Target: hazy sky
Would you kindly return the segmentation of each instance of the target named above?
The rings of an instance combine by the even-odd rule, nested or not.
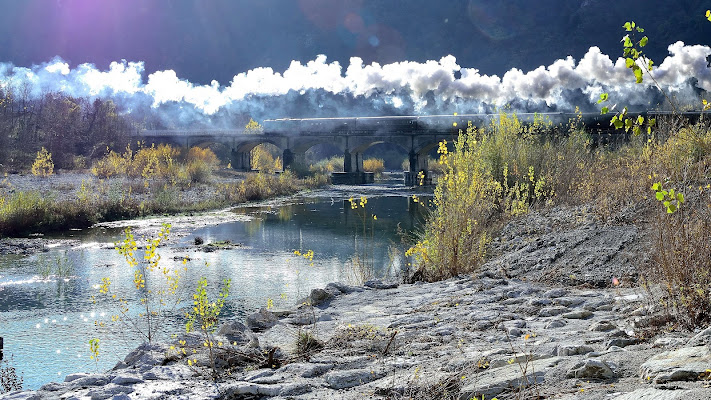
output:
[[[166,126],[200,124],[230,126],[236,116],[249,115],[259,119],[289,116],[389,115],[491,112],[503,106],[522,112],[599,111],[598,94],[608,91],[620,103],[641,110],[659,106],[665,100],[651,83],[656,82],[680,101],[693,107],[711,91],[711,25],[705,16],[708,0],[507,0],[21,0],[0,0],[0,85],[37,97],[57,91],[71,96],[112,98],[125,112],[160,115]],[[654,79],[637,86],[622,56],[623,23],[631,19],[646,29],[650,44],[643,49],[655,62]]]
[[[105,70],[113,60],[144,61],[146,73],[169,69],[191,82],[207,84],[214,79],[226,86],[235,74],[265,65],[281,72],[292,60],[309,61],[321,54],[346,66],[351,56],[360,56],[366,64],[376,61],[382,64],[406,60],[422,62],[452,54],[462,66],[480,69],[483,73],[500,74],[514,67],[530,70],[570,55],[580,59],[591,45],[598,45],[606,54],[617,55],[622,22],[634,17],[649,30],[652,51],[666,55],[666,46],[679,39],[691,44],[711,35],[711,24],[702,25],[703,1],[667,1],[524,0],[501,1],[479,0],[43,0],[0,0],[0,62],[10,62],[17,66],[28,66],[48,61],[58,55],[72,67],[88,61]]]

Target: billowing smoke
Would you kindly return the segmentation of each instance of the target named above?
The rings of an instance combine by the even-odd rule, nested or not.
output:
[[[421,114],[486,113],[505,106],[515,111],[530,112],[573,111],[576,107],[591,112],[600,110],[596,102],[600,93],[609,91],[612,101],[640,110],[663,106],[663,98],[650,79],[637,85],[623,59],[613,60],[594,46],[578,61],[568,57],[527,72],[514,68],[502,76],[481,74],[477,69],[461,67],[451,55],[436,61],[365,65],[360,58],[354,57],[346,68],[321,56],[305,64],[295,61],[282,73],[267,67],[236,74],[227,87],[214,81],[209,85],[197,85],[180,78],[173,70],[157,71],[146,76],[143,62],[114,62],[104,71],[85,63],[73,69],[60,58],[29,68],[0,63],[0,86],[35,97],[51,92],[61,92],[71,96],[111,98],[126,112],[150,113],[161,119],[166,127],[209,126],[229,125],[235,115],[249,115],[255,118],[360,116]],[[653,70],[654,80],[679,102],[698,105],[700,95],[711,90],[711,68],[707,60],[711,53],[711,47],[698,45],[690,46],[677,42],[669,46],[669,56]]]

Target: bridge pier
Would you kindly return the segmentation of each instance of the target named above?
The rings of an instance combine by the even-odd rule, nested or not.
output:
[[[291,166],[306,165],[306,157],[305,153],[296,153],[288,148],[283,151],[282,158],[282,166],[284,171]]]
[[[374,181],[374,174],[372,173],[365,172],[363,168],[363,162],[362,153],[352,153],[345,149],[344,156],[344,172],[334,172],[331,176],[331,180],[333,184],[346,184],[355,185],[373,183]]]
[[[363,167],[363,162],[362,153],[352,153],[347,150],[344,153],[344,172],[350,173],[351,172],[364,172]]]
[[[243,152],[232,149],[231,154],[231,165],[233,169],[240,171],[251,171],[251,152],[249,151]]]
[[[404,175],[405,185],[409,186],[432,185],[432,179],[428,169],[428,161],[427,154],[421,154],[411,151],[409,154],[409,171],[405,171]]]

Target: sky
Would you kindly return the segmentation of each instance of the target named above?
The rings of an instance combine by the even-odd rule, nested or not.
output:
[[[268,106],[276,109],[272,116],[282,113],[327,116],[354,103],[372,113],[430,113],[457,109],[479,111],[512,102],[528,109],[572,107],[573,96],[590,105],[594,97],[591,88],[621,84],[622,71],[615,67],[621,52],[622,23],[634,18],[650,37],[647,53],[660,65],[676,51],[678,66],[667,65],[668,84],[682,91],[678,69],[690,64],[695,68],[683,70],[700,83],[690,83],[684,95],[710,89],[708,63],[703,65],[705,50],[693,45],[711,45],[711,24],[703,17],[708,4],[694,0],[667,1],[471,0],[0,0],[0,82],[30,80],[38,91],[63,90],[77,95],[114,96],[125,99],[128,109],[136,106],[126,99],[132,96],[155,107],[185,102],[202,114],[213,115],[249,98],[260,97],[261,105],[243,104],[235,109],[254,113]],[[301,104],[302,109],[280,109],[274,95]],[[562,96],[560,90],[578,91]],[[578,67],[587,57],[589,66]]]

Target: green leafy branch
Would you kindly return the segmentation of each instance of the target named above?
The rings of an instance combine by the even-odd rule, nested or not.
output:
[[[679,192],[675,192],[675,189],[670,189],[669,191],[662,189],[662,183],[658,182],[653,184],[651,189],[655,192],[655,196],[657,200],[661,202],[666,209],[668,214],[672,214],[676,212],[681,206],[684,202],[684,197],[683,193]]]
[[[651,73],[653,68],[654,62],[644,54],[643,48],[647,46],[649,40],[647,36],[644,36],[638,40],[636,35],[644,33],[644,29],[639,26],[634,22],[626,22],[623,26],[626,33],[621,40],[623,44],[623,55],[625,58],[625,64],[627,68],[632,70],[637,84],[643,83],[645,72],[651,78],[656,86],[663,94],[670,104],[672,108],[676,111],[675,105],[664,91]],[[612,117],[611,124],[617,129],[624,129],[626,133],[631,130],[635,135],[639,135],[647,121],[647,134],[651,134],[651,129],[657,121],[653,118],[646,119],[640,115],[635,118],[629,116],[628,109],[625,105],[622,110],[617,113]],[[599,98],[598,103],[599,104],[609,101],[609,93],[602,93]],[[602,116],[608,113],[616,106],[611,108],[607,106],[602,106],[601,111]]]
[[[93,338],[89,340],[90,352],[91,353],[90,358],[94,360],[96,364],[97,368],[98,368],[99,353],[100,344],[100,340],[97,338]]]

